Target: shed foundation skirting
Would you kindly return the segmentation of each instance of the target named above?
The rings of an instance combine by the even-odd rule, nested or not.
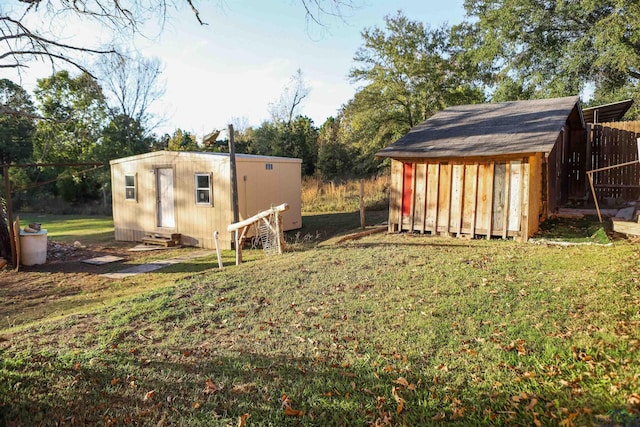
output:
[[[457,236],[515,238],[526,241],[537,229],[542,198],[541,183],[531,179],[533,172],[540,172],[540,162],[536,156],[514,160],[466,163],[460,162],[440,162],[428,163],[392,161],[392,176],[389,219],[389,232],[404,231]]]
[[[119,227],[115,227],[115,241],[122,241],[141,242],[143,238],[144,238],[146,234],[144,231],[132,229],[123,228]]]

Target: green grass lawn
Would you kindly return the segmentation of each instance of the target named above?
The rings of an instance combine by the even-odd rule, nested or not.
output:
[[[451,239],[410,235],[377,234],[338,245],[315,245],[312,238],[281,256],[253,258],[241,266],[195,272],[118,303],[0,337],[0,420],[17,425],[89,424],[122,425],[304,426],[533,425],[637,425],[640,421],[640,253],[638,246],[621,241],[609,246],[587,245],[567,247],[524,244],[511,241]]]
[[[69,215],[52,215],[18,214],[22,228],[30,223],[40,223],[42,228],[47,230],[47,235],[50,239],[63,242],[73,242],[77,240],[83,243],[103,243],[113,241],[114,237],[114,231],[113,218],[109,216],[91,216]]]

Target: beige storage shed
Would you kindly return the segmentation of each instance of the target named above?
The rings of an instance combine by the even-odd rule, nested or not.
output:
[[[149,234],[181,234],[181,244],[206,248],[215,248],[213,236],[214,231],[219,231],[219,241],[222,248],[232,248],[233,235],[226,232],[227,226],[233,222],[230,162],[229,155],[225,153],[156,151],[110,161],[115,239],[123,241],[141,241]],[[236,165],[238,188],[238,200],[240,220],[248,218],[259,212],[286,202],[290,207],[282,216],[284,231],[302,228],[301,203],[301,160],[293,158],[236,154]]]

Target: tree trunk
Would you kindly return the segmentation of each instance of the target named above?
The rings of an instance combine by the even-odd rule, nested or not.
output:
[[[0,213],[0,257],[5,259],[11,263],[12,262],[11,245],[11,240],[10,236],[7,222],[6,217],[6,203],[4,198],[0,198],[0,208],[2,209]]]

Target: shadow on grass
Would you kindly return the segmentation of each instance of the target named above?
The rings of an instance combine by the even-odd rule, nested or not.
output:
[[[557,424],[565,418],[577,424],[610,424],[625,416],[626,425],[638,425],[639,415],[603,402],[603,396],[585,393],[576,398],[569,388],[559,389],[551,384],[533,389],[517,384],[488,388],[446,382],[449,374],[440,371],[436,380],[421,373],[429,365],[421,358],[383,367],[372,364],[350,365],[342,361],[316,357],[268,356],[242,351],[242,343],[237,343],[238,350],[220,356],[215,342],[193,348],[177,348],[149,354],[144,348],[145,337],[131,333],[129,342],[105,346],[102,350],[73,357],[35,351],[15,358],[0,350],[7,365],[0,390],[0,424],[5,425],[35,425],[56,422],[87,425],[234,425],[242,414],[250,414],[250,425],[289,425],[312,426],[347,425],[373,425],[376,419],[388,419],[391,426],[430,425],[436,420],[446,421],[448,425],[533,425],[539,419],[545,424]],[[301,417],[286,417],[281,404],[283,394],[290,397],[292,407],[305,413]],[[400,369],[403,364],[414,367],[411,371]],[[398,410],[398,399],[403,400],[403,410]],[[590,407],[589,411],[580,412],[582,407]]]
[[[549,219],[540,224],[539,230],[533,238],[538,238],[571,242],[591,242],[605,244],[610,242],[608,235],[610,235],[612,230],[610,221],[600,222],[596,216],[585,216],[582,218],[555,218]]]
[[[348,232],[357,231],[361,225],[359,211],[354,212],[334,213],[318,213],[320,214],[308,213],[303,215],[303,227],[298,230],[293,230],[285,233],[287,242],[297,243],[302,240],[307,236],[309,240],[318,243]],[[365,223],[368,225],[376,225],[382,223],[388,219],[388,210],[378,211],[365,212]]]
[[[409,242],[411,241],[401,242],[361,242],[357,240],[353,240],[338,244],[339,245],[347,245],[352,248],[364,248],[362,249],[381,247],[390,247],[394,248],[409,247],[440,248],[468,247],[470,242],[466,240],[457,240],[452,238],[450,242],[445,241],[439,237],[437,241],[429,240],[433,238],[421,236],[423,240],[419,242]],[[316,248],[320,250],[332,250],[331,246],[328,245]]]

